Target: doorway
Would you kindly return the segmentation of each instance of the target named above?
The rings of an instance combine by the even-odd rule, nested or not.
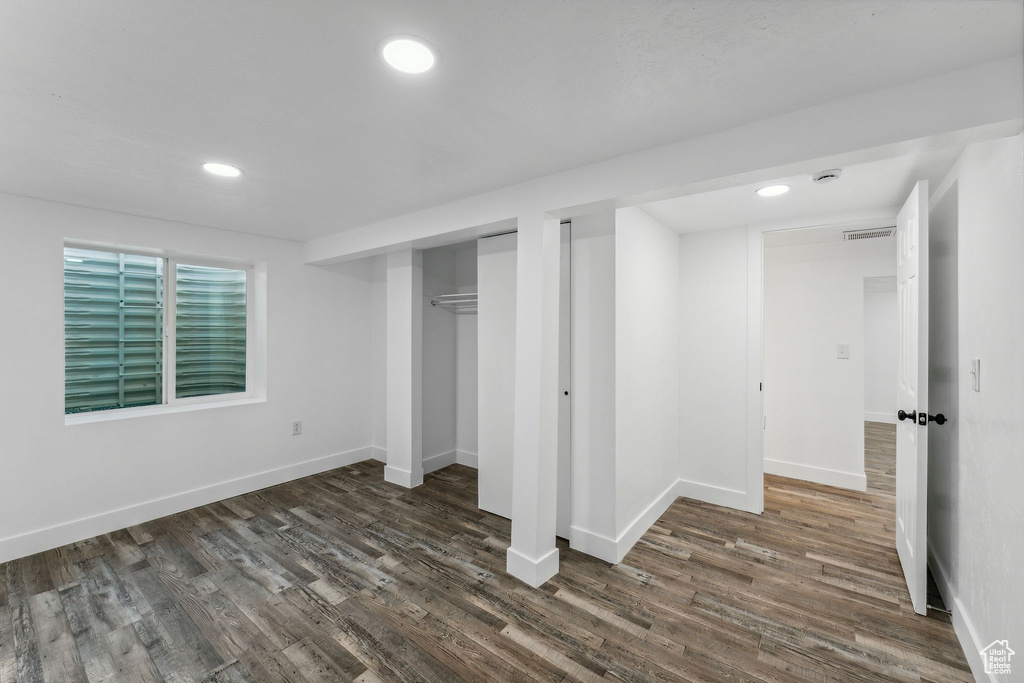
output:
[[[842,225],[765,233],[763,255],[763,451],[765,473],[858,491],[866,491],[865,458],[865,428],[868,398],[889,391],[889,402],[894,402],[895,371],[886,367],[887,360],[893,362],[899,335],[894,323],[896,251],[894,229],[889,226]],[[891,311],[875,311],[875,304],[883,308],[886,300],[865,288],[867,283],[880,288],[891,284]],[[884,402],[872,406],[880,413],[888,406]]]

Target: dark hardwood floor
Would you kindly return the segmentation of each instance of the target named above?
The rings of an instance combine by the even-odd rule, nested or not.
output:
[[[476,509],[476,471],[457,465],[427,476],[425,484],[411,492],[383,482],[381,464],[363,463],[199,508],[0,566],[0,681],[190,681],[567,680],[960,681],[972,678],[946,615],[914,616],[901,575],[893,540],[893,427],[867,425],[869,491],[858,493],[768,475],[765,514],[757,516],[680,498],[617,567],[561,547],[561,574],[536,591],[504,574],[510,522]]]

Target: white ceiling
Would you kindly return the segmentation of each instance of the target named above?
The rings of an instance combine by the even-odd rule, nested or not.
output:
[[[102,2],[7,0],[0,13],[0,191],[301,241],[562,170],[836,99],[1016,54],[1021,51],[1022,3],[982,0],[812,0],[681,2],[613,0],[413,0],[253,2],[249,0],[106,0]],[[374,52],[379,39],[398,32],[419,35],[440,48],[440,67],[422,78],[390,71]],[[246,175],[235,181],[206,176],[198,166],[209,159],[239,165]]]
[[[739,226],[789,221],[875,209],[891,210],[893,217],[917,180],[928,179],[932,188],[941,181],[962,151],[962,147],[954,147],[859,164],[843,168],[840,180],[822,184],[811,183],[810,173],[826,170],[809,163],[805,174],[685,196],[640,205],[642,209],[666,226],[683,233]],[[789,184],[792,190],[782,196],[762,197],[755,193],[758,188],[775,184]]]

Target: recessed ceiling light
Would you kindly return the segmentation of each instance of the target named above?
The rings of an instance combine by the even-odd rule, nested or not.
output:
[[[436,50],[424,40],[411,36],[392,36],[382,41],[381,54],[384,60],[392,67],[405,73],[416,74],[423,73],[429,70],[436,64],[437,58]]]
[[[220,163],[212,162],[203,163],[203,169],[210,173],[221,176],[230,177],[237,177],[241,175],[242,171],[236,167]]]
[[[763,187],[757,190],[757,194],[763,197],[769,197],[781,195],[786,193],[790,190],[790,186],[783,184],[778,185],[774,185]]]

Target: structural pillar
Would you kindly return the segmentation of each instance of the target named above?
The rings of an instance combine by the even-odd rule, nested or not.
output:
[[[507,552],[507,572],[532,586],[539,586],[558,572],[558,550],[555,544],[558,484],[560,323],[561,252],[562,244],[559,222],[538,211],[521,215],[518,222],[514,432],[513,445],[513,470],[512,543]]]
[[[422,397],[423,279],[422,252],[413,248],[387,254],[387,311],[386,316],[387,338],[387,428],[387,464],[385,468],[385,480],[410,489],[423,483],[422,447]]]

